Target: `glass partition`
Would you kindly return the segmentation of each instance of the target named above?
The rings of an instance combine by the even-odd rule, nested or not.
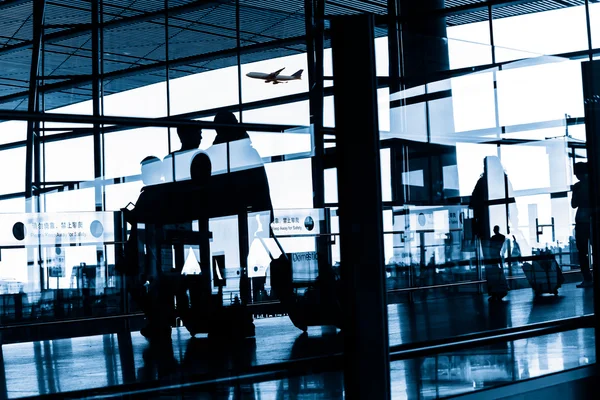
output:
[[[120,236],[120,213],[102,212],[50,212],[46,213],[22,213],[0,214],[1,225],[0,242],[2,281],[0,289],[4,298],[2,312],[4,325],[27,322],[36,322],[60,319],[109,315],[123,312],[123,298],[121,277],[115,271],[114,257],[108,258],[107,253],[114,253],[114,246],[122,246],[123,240]]]
[[[583,101],[580,62],[556,58],[540,57],[503,65],[501,69],[493,69],[414,87],[391,95],[390,131],[381,131],[382,146],[390,149],[392,156],[393,198],[395,205],[389,207],[390,228],[386,230],[386,260],[391,302],[428,302],[438,305],[436,298],[459,298],[468,294],[484,297],[494,302],[503,298],[508,308],[517,302],[532,302],[533,306],[547,294],[557,296],[543,318],[550,319],[581,314],[581,310],[568,312],[560,307],[561,302],[589,301],[588,282],[584,281],[588,256],[577,243],[576,219],[578,200],[573,201],[574,193],[588,179],[574,173],[586,159],[583,126]],[[465,324],[463,333],[489,329],[483,324]],[[508,326],[516,326],[516,317]]]

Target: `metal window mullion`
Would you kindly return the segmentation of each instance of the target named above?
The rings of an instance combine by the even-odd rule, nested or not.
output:
[[[488,6],[488,23],[489,27],[490,43],[492,60],[492,64],[496,65],[496,59],[495,44],[494,40],[493,23],[493,9],[491,4],[489,5]]]
[[[591,24],[591,20],[589,8],[589,0],[585,0],[586,25],[587,36],[588,44],[589,60],[591,61],[593,60],[592,41]]]
[[[170,22],[169,17],[169,0],[164,0],[164,7],[165,13],[164,17],[165,21],[165,68],[166,92],[166,107],[167,117],[171,117],[170,90],[170,66],[169,25]],[[167,147],[169,155],[172,151],[171,144],[171,129],[170,126],[167,130]]]
[[[43,25],[45,6],[45,0],[32,2],[33,12],[33,47],[30,66],[28,100],[28,112],[35,112],[39,111],[39,90],[38,79],[39,73],[41,48],[43,37]],[[25,195],[26,199],[30,199],[33,195],[33,185],[34,179],[39,179],[40,162],[39,155],[39,148],[36,150],[36,143],[39,146],[36,129],[39,121],[36,119],[28,119],[27,124],[26,157],[26,170]],[[29,211],[33,211],[31,202],[28,202]]]
[[[91,34],[92,42],[91,48],[92,52],[92,64],[91,68],[92,80],[92,113],[95,118],[100,118],[100,103],[101,99],[100,88],[101,79],[100,72],[100,14],[100,0],[91,0],[91,16],[92,30]],[[99,182],[103,176],[102,136],[100,123],[96,120],[93,124],[94,177],[98,183],[95,187],[95,211],[103,211],[103,192],[101,184]]]
[[[241,62],[241,41],[240,32],[241,28],[240,15],[240,5],[239,0],[236,0],[235,9],[236,7],[235,19],[236,17],[236,49],[237,69],[238,91],[238,103],[239,121],[243,122],[243,115],[242,85]]]

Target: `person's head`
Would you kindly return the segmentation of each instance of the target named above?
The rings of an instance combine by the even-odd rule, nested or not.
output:
[[[181,150],[192,150],[198,148],[202,139],[202,131],[200,127],[192,125],[187,126],[182,126],[177,128],[177,133],[182,145]]]
[[[500,227],[497,225],[496,224],[493,228],[494,235],[495,234],[499,234],[500,232]]]
[[[207,154],[200,152],[193,157],[190,167],[190,177],[194,183],[201,185],[206,183],[211,176],[212,167],[210,159]]]
[[[141,161],[141,170],[142,180],[145,185],[150,185],[157,184],[161,182],[162,174],[162,161],[158,157],[152,156],[148,156]]]
[[[214,143],[216,144],[230,142],[234,141],[248,138],[247,133],[243,129],[231,127],[217,127],[216,130],[217,136]],[[234,125],[238,124],[238,120],[232,112],[222,110],[217,113],[214,119],[215,123],[223,124]]]
[[[502,173],[503,174],[504,173],[504,169],[500,160],[497,156],[486,156],[484,159],[484,173],[491,175]]]
[[[581,180],[586,176],[588,175],[588,164],[585,162],[579,162],[574,165],[574,173],[576,177],[580,180]]]

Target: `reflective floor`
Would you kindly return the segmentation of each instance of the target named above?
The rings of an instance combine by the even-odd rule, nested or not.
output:
[[[173,329],[171,346],[153,347],[137,332],[28,343],[3,345],[3,368],[0,372],[0,397],[16,398],[156,381],[165,386],[177,384],[199,374],[230,376],[251,367],[315,355],[325,355],[342,351],[341,335],[333,328],[310,327],[308,335],[302,335],[286,317],[256,319],[256,339],[240,343],[220,342],[203,337],[191,338],[184,328]],[[433,357],[392,363],[393,398],[402,399],[436,398],[558,371],[594,362],[594,338],[592,329],[583,329]],[[487,296],[475,294],[456,298],[438,299],[389,306],[390,344],[397,344],[440,338],[490,329],[512,326],[592,313],[592,291],[575,288],[574,283],[562,287],[560,296],[534,299],[530,290],[514,290],[502,304],[487,303]],[[248,398],[252,399],[315,398],[331,399],[343,397],[343,381],[341,373],[330,373],[299,378],[230,387],[226,384],[210,387],[210,398]],[[200,390],[183,389],[152,395],[163,398],[202,397]]]

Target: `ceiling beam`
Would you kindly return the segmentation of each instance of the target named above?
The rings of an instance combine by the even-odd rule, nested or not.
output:
[[[156,63],[119,70],[103,74],[101,78],[106,80],[146,74],[157,71],[165,70],[169,65],[169,68],[202,62],[211,61],[223,58],[235,56],[237,52],[235,48],[230,48],[209,53],[190,56],[169,60],[169,62],[161,61]],[[241,47],[240,51],[242,55],[275,49],[283,47],[301,44],[305,44],[305,35],[296,37],[261,43]],[[91,83],[91,77],[87,76],[83,76],[65,81],[45,85],[39,88],[42,93],[49,93],[57,91],[86,85]],[[26,98],[28,93],[27,91],[20,92],[0,97],[0,104],[21,99]]]
[[[112,20],[103,24],[103,29],[112,29],[133,24],[150,21],[160,18],[164,18],[166,10],[162,9],[156,11],[145,13],[139,15]],[[91,23],[89,24],[83,24],[75,28],[51,33],[44,36],[44,43],[50,43],[74,38],[91,32]],[[212,7],[219,4],[225,4],[229,1],[217,0],[199,0],[180,6],[173,7],[168,10],[169,16],[175,16],[181,14],[200,10],[206,8]],[[27,41],[22,43],[17,44],[0,49],[0,56],[23,50],[32,48],[33,42]]]

